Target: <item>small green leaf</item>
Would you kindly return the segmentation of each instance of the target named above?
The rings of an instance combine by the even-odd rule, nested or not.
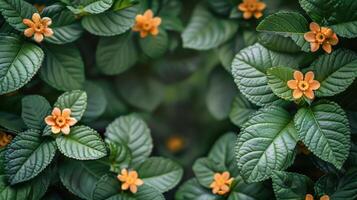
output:
[[[121,144],[112,142],[107,142],[107,146],[108,146],[110,152],[109,155],[110,171],[114,172],[115,173],[120,173],[122,168],[128,168],[131,162],[132,158],[132,156],[129,148],[125,144]]]
[[[85,16],[82,20],[82,25],[86,30],[95,35],[104,36],[112,36],[121,34],[128,30],[133,26],[135,19],[137,8],[135,7],[131,7],[118,11],[110,11],[102,13],[95,15]]]
[[[155,36],[149,35],[147,37],[139,39],[139,44],[144,53],[151,58],[157,58],[161,56],[166,52],[168,48],[169,40],[168,35],[166,31],[162,29],[159,29],[159,34]]]
[[[121,35],[113,37],[101,37],[98,44],[96,54],[96,62],[98,69],[102,72],[107,75],[112,75],[119,74],[127,70],[133,66],[137,62],[138,58],[138,53],[134,43],[134,41],[131,33],[126,33]]]
[[[342,49],[338,49],[329,54],[325,54],[321,56],[316,60],[312,63],[309,69],[315,72],[315,79],[319,81],[321,85],[319,89],[316,91],[316,95],[320,97],[333,96],[345,90],[352,84],[354,80],[357,75],[357,54],[350,50]]]
[[[240,93],[234,98],[231,110],[229,116],[231,122],[236,125],[240,127],[242,127],[244,123],[248,120],[251,115],[258,110],[258,109],[259,108],[254,105],[246,98]]]
[[[274,94],[285,100],[293,101],[294,99],[292,94],[292,90],[287,86],[287,82],[294,79],[293,76],[295,70],[291,68],[285,67],[274,67],[267,70],[268,83]]]
[[[70,109],[71,111],[71,117],[73,117],[78,121],[81,119],[86,109],[87,105],[87,94],[83,91],[77,90],[73,90],[75,91],[66,92],[59,96],[54,106],[59,108],[62,110],[66,108]]]
[[[340,3],[339,0],[299,0],[300,6],[303,8],[313,21],[320,24],[322,22],[329,19],[332,13],[336,12],[336,5]]]
[[[107,10],[112,6],[113,2],[113,0],[91,0],[89,1],[83,1],[74,5],[72,5],[76,7],[69,6],[68,8],[75,14],[98,14],[103,12]]]
[[[256,28],[258,32],[271,33],[280,35],[285,37],[289,37],[299,46],[300,46],[303,51],[309,52],[309,44],[304,38],[304,33],[309,31],[308,27],[308,23],[304,16],[296,12],[290,12],[282,11],[277,13],[270,15],[263,20],[261,22]]]
[[[106,141],[111,142],[122,144],[126,144],[131,151],[132,159],[132,164],[143,162],[148,158],[151,153],[153,147],[151,135],[150,130],[146,124],[143,120],[133,115],[129,115],[127,116],[123,116],[116,119],[106,128],[105,137],[106,135]]]
[[[38,131],[32,130],[28,130],[16,136],[12,143],[8,146],[5,158],[6,164],[5,168],[11,184],[14,184],[29,180],[35,177],[49,165],[55,155],[56,151],[56,146],[54,141],[50,139],[43,139]]]
[[[313,183],[307,176],[296,173],[285,172],[281,171],[274,171],[272,177],[273,187],[276,198],[276,199],[281,200],[300,200],[305,199],[306,194],[310,194],[310,188],[312,187]]]
[[[175,199],[178,200],[186,200],[190,199],[205,200],[220,200],[222,199],[221,196],[215,195],[209,190],[205,188],[200,185],[197,179],[193,178],[194,179],[190,179],[184,183],[183,184],[178,190],[175,195]]]
[[[9,36],[0,36],[0,50],[1,54],[0,73],[0,95],[15,91],[23,86],[31,80],[36,73],[40,67],[44,57],[44,54],[40,47],[31,43],[26,42],[23,40],[15,37]]]
[[[151,157],[145,161],[136,169],[139,175],[139,177],[143,180],[145,185],[148,185],[156,189],[162,193],[167,191],[171,189],[177,185],[181,179],[182,175],[183,175],[183,171],[182,167],[175,162],[171,160],[165,158],[157,157]]]
[[[280,107],[274,106],[270,106],[261,109],[254,114],[244,125],[240,135],[238,136],[238,140],[236,148],[236,154],[238,166],[241,175],[248,183],[253,182],[258,182],[269,178],[272,174],[274,170],[282,170],[288,167],[294,159],[295,152],[294,151],[297,141],[297,134],[290,115],[287,111]]]
[[[25,96],[22,100],[22,115],[21,113],[22,118],[26,125],[29,129],[41,130],[46,126],[44,121],[45,117],[49,115],[51,112],[51,107],[49,103],[44,97],[37,95],[28,95],[30,96]]]
[[[320,101],[311,106],[313,107],[300,108],[294,118],[295,126],[298,132],[299,138],[307,147],[311,151],[320,158],[335,165],[340,170],[345,160],[347,159],[350,147],[350,131],[346,115],[342,108],[337,103],[326,101]]]
[[[77,127],[72,127],[70,133],[67,135],[63,135],[56,138],[57,147],[65,156],[76,159],[81,160],[92,160],[101,158],[107,155],[106,147],[99,134],[94,130],[88,127],[84,126],[75,126]]]
[[[46,57],[44,64],[40,71],[41,79],[53,87],[57,89],[62,91],[66,91],[78,89],[82,88],[85,80],[84,69],[84,64],[81,57],[79,50],[73,44],[61,45],[51,45],[47,44],[44,49],[45,49]]]
[[[19,31],[23,31],[28,27],[24,24],[23,23],[23,19],[31,19],[33,14],[37,12],[37,10],[32,5],[27,2],[23,0],[0,0],[0,10],[2,15],[9,24],[14,28]]]
[[[201,5],[198,5],[193,12],[192,17],[188,25],[182,34],[183,43],[183,47],[192,49],[201,50],[206,50],[211,49],[217,47],[225,42],[231,38],[236,32],[238,28],[238,24],[234,21],[216,18],[215,16],[210,13],[208,9]]]
[[[209,158],[200,158],[196,160],[192,168],[196,178],[201,185],[207,188],[209,188],[210,184],[213,182],[215,173],[221,173],[228,170],[226,168],[224,165],[224,163],[220,163],[216,162]]]

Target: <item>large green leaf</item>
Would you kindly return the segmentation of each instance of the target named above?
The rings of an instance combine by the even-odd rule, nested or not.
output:
[[[151,135],[150,130],[144,121],[134,115],[129,115],[127,116],[123,116],[118,118],[108,125],[105,132],[106,140],[112,142],[116,142],[120,144],[126,144],[129,148],[131,152],[133,164],[143,162],[148,158],[151,153],[153,147]]]
[[[1,118],[0,119],[0,127],[2,127],[6,129],[4,130],[9,130],[9,132],[16,133],[18,133],[26,129],[27,128],[23,121],[21,117],[20,117],[15,114],[6,112],[2,112],[0,111]]]
[[[357,186],[357,170],[355,169],[350,169],[343,177],[339,178],[335,175],[331,175],[333,174],[322,176],[315,185],[315,190],[317,194],[321,196],[327,193],[330,197],[330,199],[337,200],[356,199],[357,197],[357,190],[355,189]]]
[[[118,179],[116,178],[114,174],[104,174],[96,183],[95,188],[93,191],[93,195],[91,199],[100,200],[104,200],[109,199],[113,196],[117,195],[119,193],[120,183]]]
[[[261,109],[254,114],[244,125],[241,133],[238,138],[236,150],[237,161],[241,176],[248,182],[258,182],[269,178],[274,170],[282,170],[288,167],[292,162],[294,158],[294,151],[297,140],[297,134],[290,114],[281,107],[270,106]]]
[[[283,11],[268,16],[258,25],[256,29],[260,32],[277,34],[282,36],[289,37],[299,46],[301,47],[303,51],[309,51],[309,44],[304,38],[304,33],[309,31],[308,27],[308,23],[304,16],[298,13],[294,12],[289,12]]]
[[[227,169],[224,165],[224,163],[220,163],[216,162],[209,158],[203,157],[205,158],[200,158],[196,160],[192,168],[196,178],[201,185],[207,188],[209,188],[210,184],[213,182],[215,173],[221,173],[225,171],[227,171]]]
[[[157,58],[163,55],[167,51],[169,43],[169,38],[167,32],[163,29],[159,29],[159,34],[155,36],[149,35],[147,37],[139,39],[139,44],[144,53],[148,56],[152,58]]]
[[[352,84],[354,80],[357,75],[357,54],[350,50],[342,49],[338,49],[329,54],[325,54],[321,56],[316,60],[312,63],[309,69],[315,72],[315,79],[319,81],[321,85],[319,89],[316,91],[316,95],[320,97],[333,96],[345,90]]]
[[[82,20],[82,25],[86,30],[95,35],[104,36],[112,36],[117,35],[123,33],[131,28],[134,23],[136,14],[136,7],[131,7],[118,11],[107,11],[109,12],[102,13],[95,15],[85,16]]]
[[[233,80],[230,74],[223,69],[219,68],[213,71],[210,76],[208,84],[208,90],[206,96],[206,104],[211,114],[218,120],[222,120],[228,117],[231,107],[234,98],[237,93],[237,89],[236,88]]]
[[[274,94],[268,84],[268,79],[266,76],[266,70],[272,67],[283,66],[287,66],[293,68],[297,68],[300,62],[298,57],[295,57],[290,54],[279,53],[267,49],[259,44],[255,44],[244,49],[239,52],[235,57],[232,64],[232,73],[236,83],[242,94],[246,96],[250,101],[260,106],[270,104],[274,102],[276,103],[280,102],[278,97],[274,95]]]
[[[94,130],[88,127],[84,126],[75,126],[77,127],[72,127],[70,133],[67,135],[63,135],[56,138],[57,147],[65,156],[76,159],[81,160],[92,160],[101,158],[107,155],[106,147],[102,139],[98,133]]]
[[[287,86],[287,82],[294,79],[293,76],[295,70],[291,68],[287,67],[274,67],[267,70],[268,83],[274,94],[285,100],[293,101],[294,100],[292,92],[294,90],[292,90]]]
[[[89,0],[85,1],[82,1],[76,4],[71,6],[67,6],[69,10],[70,10],[75,14],[82,14],[84,15],[89,13],[90,14],[98,14],[103,12],[107,10],[112,6],[113,2],[113,0]]]
[[[339,105],[333,102],[325,101],[320,101],[312,106],[299,109],[294,120],[296,129],[297,129],[299,137],[307,147],[311,151],[320,158],[335,165],[339,169],[341,168],[345,160],[347,159],[350,147],[350,131],[347,118],[345,113]]]
[[[217,195],[211,194],[213,193],[209,190],[205,188],[200,185],[197,179],[193,178],[194,179],[190,179],[184,183],[183,184],[178,190],[175,195],[175,199],[178,200],[186,200],[190,199],[199,200],[222,200],[222,197]]]
[[[272,176],[273,187],[276,198],[276,199],[281,200],[301,200],[305,199],[306,194],[308,194],[311,187],[312,187],[313,183],[307,176],[296,173],[285,172],[281,171],[275,171]]]
[[[78,39],[81,35],[83,31],[83,29],[79,23],[80,22],[76,22],[76,18],[74,14],[73,14],[63,6],[62,6],[58,4],[57,4],[45,7],[41,14],[43,16],[49,17],[52,19],[52,23],[50,27],[53,30],[54,34],[50,37],[45,37],[45,41],[48,42],[56,44],[63,44],[72,42]]]
[[[243,179],[242,178],[238,176],[239,177],[235,177],[235,184],[231,189],[231,191],[228,197],[228,200],[255,200],[272,199],[272,193],[271,189],[266,187],[263,183],[245,183]]]
[[[109,155],[108,160],[110,164],[110,171],[111,171],[115,173],[120,173],[122,168],[128,168],[131,162],[132,158],[132,156],[129,148],[125,144],[121,144],[112,142],[107,142],[107,145],[110,152]]]
[[[330,18],[331,14],[336,11],[336,5],[342,1],[336,0],[299,0],[300,6],[303,8],[313,21],[320,24],[321,22],[326,21]]]
[[[92,199],[92,195],[95,188],[97,182],[104,174],[108,172],[108,166],[104,165],[97,161],[84,161],[66,160],[59,165],[59,175],[62,183],[69,191],[83,199]]]
[[[240,93],[238,94],[237,94],[233,101],[231,110],[229,114],[230,121],[234,124],[240,127],[244,126],[243,125],[255,111],[259,108],[254,105],[246,98]]]
[[[348,38],[355,38],[357,34],[357,13],[355,12],[357,9],[357,1],[353,0],[346,0],[342,1],[337,1],[335,4],[338,6],[334,7],[334,12],[331,13],[330,22],[331,27],[338,36],[340,36]]]
[[[10,186],[7,181],[7,176],[5,175],[0,175],[0,199],[5,200],[13,200],[28,199],[26,198],[30,195],[31,189],[29,186],[22,187]]]
[[[96,119],[102,115],[107,107],[108,103],[104,92],[101,86],[96,84],[96,82],[88,81],[87,81],[84,88],[87,94],[87,100],[88,98],[87,104],[87,108],[83,115],[83,121],[88,122],[92,121]]]
[[[42,138],[39,132],[34,130],[28,130],[18,135],[7,148],[7,150],[5,158],[6,164],[5,168],[11,184],[15,184],[21,182],[31,179],[39,174],[52,160],[56,152],[56,146],[54,141],[50,139],[46,139]]]
[[[40,67],[43,59],[44,58],[44,54],[41,48],[31,43],[28,43],[21,39],[15,37],[9,36],[0,36],[0,55],[1,60],[0,65],[0,95],[14,91],[20,88],[30,81],[36,73]]]
[[[158,157],[149,158],[145,161],[136,169],[138,173],[140,178],[143,180],[145,185],[149,185],[163,193],[171,189],[177,185],[181,179],[183,174],[183,170],[180,165],[173,161],[169,159]]]
[[[37,95],[31,95],[24,97],[22,100],[22,113],[21,115],[23,120],[28,128],[31,129],[41,130],[45,127],[45,123],[44,118],[51,113],[51,107],[49,103],[44,97]]]
[[[33,14],[37,12],[37,10],[32,5],[27,2],[23,0],[0,0],[0,10],[2,15],[10,25],[19,31],[23,31],[28,27],[24,24],[23,23],[23,19],[31,19]]]
[[[237,176],[238,175],[235,157],[233,149],[235,148],[235,145],[237,138],[236,134],[232,132],[229,132],[219,138],[212,147],[208,155],[208,158],[217,163],[223,164],[225,167],[225,169],[229,171],[233,177]]]
[[[66,108],[71,109],[71,117],[74,117],[78,122],[82,117],[82,116],[86,109],[87,103],[87,96],[86,92],[78,90],[73,90],[75,91],[66,92],[59,96],[56,102],[55,102],[54,106],[59,108],[62,110]]]
[[[300,51],[300,48],[291,38],[282,36],[277,34],[271,33],[263,33],[265,32],[258,34],[258,42],[267,48],[274,51],[290,53],[296,53]]]
[[[65,91],[78,89],[82,88],[85,80],[84,69],[84,64],[81,57],[80,53],[78,49],[75,45],[71,44],[64,45],[60,46],[56,45],[48,45],[48,43],[45,47],[46,57],[44,64],[40,71],[41,78],[47,83],[53,87],[59,90]]]
[[[126,33],[128,34],[123,34],[118,36],[112,37],[101,37],[98,44],[96,54],[96,63],[99,70],[105,74],[109,75],[113,75],[121,73],[127,70],[135,64],[138,59],[138,53],[135,47],[134,41],[131,33]]]
[[[199,50],[206,50],[211,49],[217,47],[225,42],[231,38],[236,32],[238,27],[238,23],[229,20],[221,19],[217,18],[209,12],[209,10],[201,5],[198,5],[193,12],[192,17],[188,25],[182,34],[183,44],[184,47]]]
[[[140,200],[165,200],[165,198],[161,193],[160,191],[151,186],[147,185],[143,184],[145,185],[140,186],[140,189],[139,187],[138,192],[133,195],[135,199]]]

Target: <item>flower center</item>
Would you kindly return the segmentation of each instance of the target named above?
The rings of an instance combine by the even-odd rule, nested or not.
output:
[[[126,181],[128,184],[134,184],[136,179],[132,177],[129,176]]]
[[[144,22],[143,27],[144,30],[149,31],[151,28],[151,23],[149,22]]]
[[[63,126],[66,122],[65,118],[61,116],[56,119],[56,124],[59,126]]]
[[[317,33],[316,36],[316,40],[321,43],[325,41],[326,38],[324,34],[320,33]]]
[[[35,23],[35,31],[37,32],[41,32],[43,28],[43,25],[41,23],[37,23],[36,25]]]
[[[255,3],[250,3],[247,5],[247,9],[250,11],[255,11],[256,10],[256,6]]]
[[[300,81],[298,85],[299,89],[303,91],[307,90],[309,87],[309,86],[308,82],[304,81]]]

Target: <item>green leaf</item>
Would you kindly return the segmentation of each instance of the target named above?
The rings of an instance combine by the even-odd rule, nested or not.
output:
[[[165,200],[165,197],[161,194],[159,190],[158,190],[153,187],[143,184],[145,185],[140,186],[137,193],[134,194],[135,199],[140,200]]]
[[[244,126],[243,125],[249,118],[253,113],[257,111],[258,107],[249,102],[249,100],[244,97],[240,92],[239,94],[237,94],[233,101],[232,107],[230,112],[229,115],[230,121],[234,124],[240,127]]]
[[[82,161],[70,160],[66,160],[59,165],[59,176],[62,183],[69,191],[81,198],[86,199],[92,199],[92,194],[96,186],[97,181],[106,173],[109,171],[108,166],[102,164],[97,161]]]
[[[82,20],[82,25],[86,30],[95,35],[104,36],[112,36],[116,35],[121,34],[128,30],[132,27],[134,23],[137,10],[136,7],[131,7],[118,11],[110,11],[103,13],[95,15],[85,16]]]
[[[19,31],[23,31],[28,27],[24,24],[23,23],[23,19],[31,19],[33,14],[37,12],[37,11],[32,5],[27,2],[23,0],[0,0],[0,9],[1,13],[7,22],[14,28]]]
[[[351,169],[342,177],[338,179],[335,175],[331,175],[333,174],[322,176],[315,185],[315,190],[317,194],[321,196],[325,194],[327,194],[331,197],[329,198],[335,200],[356,199],[357,197],[357,192],[355,189],[357,186],[357,170],[355,169]]]
[[[144,53],[151,58],[157,58],[161,56],[166,52],[168,48],[169,40],[168,35],[166,31],[162,29],[159,29],[159,34],[155,36],[149,35],[147,37],[139,39],[139,44]]]
[[[162,26],[164,30],[174,31],[179,32],[183,31],[184,27],[184,26],[180,18],[176,16],[169,15],[167,16],[161,16],[162,18],[162,22],[161,26]]]
[[[8,132],[16,133],[20,132],[26,129],[27,128],[22,119],[22,118],[14,114],[0,111],[1,118],[0,119],[0,127],[2,127],[8,130],[10,131]]]
[[[258,182],[269,178],[274,170],[282,170],[288,167],[292,162],[294,158],[294,151],[297,140],[297,134],[290,115],[287,111],[280,107],[270,106],[261,109],[254,114],[244,125],[241,133],[238,137],[238,140],[236,148],[236,154],[238,166],[241,176],[248,182]]]
[[[120,183],[116,177],[115,178],[114,174],[104,174],[96,183],[95,188],[93,192],[93,195],[91,199],[100,200],[102,200],[111,199],[111,198],[119,193]]]
[[[82,35],[83,29],[80,24],[79,22],[76,22],[76,18],[74,14],[73,14],[63,6],[58,4],[56,4],[49,6],[45,7],[41,14],[41,16],[49,17],[52,19],[52,23],[50,27],[53,30],[54,34],[50,37],[45,37],[45,41],[50,43],[57,44],[63,44],[72,42],[76,40]]]
[[[273,187],[276,198],[276,199],[281,200],[300,200],[305,199],[306,194],[309,194],[309,189],[312,187],[313,183],[307,176],[296,173],[285,172],[281,171],[274,171],[272,177]]]
[[[236,140],[237,142],[237,137],[235,133],[231,132],[229,132],[222,136],[215,142],[210,151],[207,157],[216,163],[224,164],[226,170],[230,172],[233,177],[237,176],[238,175],[235,157],[233,149],[235,148]]]
[[[26,198],[30,195],[31,189],[29,186],[21,187],[14,186],[10,186],[7,181],[7,176],[5,175],[0,175],[0,199],[7,200],[13,200],[28,199]]]
[[[86,98],[88,99],[87,104],[87,108],[83,115],[83,121],[88,122],[95,120],[103,114],[106,108],[108,103],[103,90],[101,86],[96,84],[96,82],[88,81],[86,82],[85,83],[85,88],[84,88],[86,92],[88,97]]]
[[[218,120],[222,120],[228,117],[233,100],[237,92],[234,82],[230,74],[223,69],[219,68],[213,71],[212,72],[209,78],[208,86],[208,90],[206,96],[206,104],[211,114]]]
[[[190,199],[201,200],[222,200],[221,196],[215,195],[209,190],[205,188],[200,185],[197,179],[193,178],[194,179],[190,179],[183,184],[178,190],[175,195],[175,199],[178,200],[186,200]]]
[[[83,1],[77,4],[72,6],[68,6],[68,9],[72,11],[75,14],[98,14],[103,12],[107,10],[112,6],[113,2],[113,0],[92,0],[88,1]]]
[[[264,184],[265,183],[252,183],[248,184],[244,182],[242,178],[238,176],[239,177],[235,177],[234,182],[235,186],[232,188],[230,193],[228,197],[228,200],[255,200],[272,199],[272,193],[271,188],[267,188]]]
[[[270,15],[260,22],[256,29],[258,32],[271,33],[280,35],[285,37],[289,37],[299,46],[300,46],[303,51],[310,52],[309,48],[310,46],[308,42],[304,38],[304,33],[309,31],[308,27],[308,23],[304,16],[296,12],[290,12],[283,11]]]
[[[105,137],[106,135],[106,141],[122,144],[126,144],[131,151],[132,159],[132,164],[143,162],[148,158],[151,153],[153,147],[151,135],[150,130],[146,124],[143,120],[133,115],[126,115],[128,116],[123,116],[116,119],[106,128]]]
[[[66,108],[71,109],[71,117],[74,117],[78,122],[82,117],[82,116],[86,109],[87,103],[87,94],[83,91],[77,90],[66,92],[59,96],[54,106],[59,108],[62,110]]]
[[[233,2],[230,0],[223,0],[219,1],[213,0],[207,0],[208,4],[211,9],[218,14],[222,15],[227,16],[229,15],[231,10],[234,6]],[[234,9],[236,9],[235,7]]]
[[[320,23],[329,19],[332,13],[336,11],[336,5],[340,3],[338,0],[299,0],[300,6],[303,8],[313,21],[320,24]]]
[[[350,50],[342,49],[338,49],[329,54],[325,54],[321,56],[316,60],[312,63],[309,69],[315,72],[315,79],[319,81],[321,85],[319,89],[316,91],[316,95],[320,97],[333,96],[345,90],[352,84],[354,80],[357,75],[356,67],[357,63],[357,54]]]
[[[294,118],[295,126],[298,132],[299,137],[311,152],[320,158],[335,165],[340,170],[345,160],[347,159],[350,147],[350,131],[346,115],[342,108],[337,103],[326,101],[320,101],[311,107],[300,108]]]
[[[63,135],[56,138],[57,147],[65,156],[76,159],[81,160],[92,160],[101,158],[107,155],[106,147],[99,134],[94,130],[88,127],[84,126],[75,126],[77,127],[72,127],[70,133],[67,135]]]
[[[292,90],[287,86],[287,82],[294,79],[293,76],[295,70],[291,68],[287,67],[274,67],[267,70],[268,83],[274,94],[285,100],[293,101],[294,99],[292,94]]]
[[[267,48],[274,51],[290,53],[296,53],[300,51],[300,47],[296,44],[295,43],[291,38],[271,33],[260,33],[258,36],[258,40],[260,44],[261,44]]]
[[[98,44],[96,54],[96,63],[99,70],[103,73],[107,75],[112,75],[119,74],[127,70],[133,66],[137,62],[138,58],[138,53],[135,47],[134,41],[131,33],[126,33],[121,35],[113,37],[101,37]]]
[[[355,11],[357,10],[357,1],[351,0],[346,0],[342,1],[337,1],[335,4],[338,6],[334,7],[334,12],[331,13],[330,22],[331,27],[338,36],[349,38],[355,38],[357,34],[357,16]]]
[[[204,157],[206,158],[200,158],[196,160],[192,168],[196,178],[201,185],[207,188],[209,188],[210,184],[213,182],[215,173],[221,173],[227,170],[223,163],[219,163],[212,160],[213,159],[208,158]]]
[[[249,100],[257,105],[262,106],[273,103],[278,103],[282,101],[276,96],[274,94],[268,84],[268,79],[266,76],[266,72],[268,68],[279,66],[288,66],[292,68],[297,68],[299,64],[299,58],[295,57],[290,54],[278,53],[267,49],[259,44],[255,44],[244,49],[239,52],[235,57],[232,64],[232,73],[236,83],[239,89]]]
[[[81,57],[79,50],[73,44],[61,45],[51,45],[47,44],[45,47],[46,57],[43,68],[42,66],[40,72],[41,79],[53,87],[59,90],[64,91],[73,90],[82,88],[85,80],[84,69],[84,64]]]
[[[33,178],[46,168],[52,160],[56,152],[56,146],[54,141],[50,139],[43,139],[38,131],[32,130],[28,130],[18,135],[7,148],[7,150],[5,158],[6,164],[5,168],[11,184],[14,184],[29,180]]]
[[[209,10],[201,5],[198,5],[193,12],[192,17],[188,25],[182,34],[183,43],[183,47],[192,49],[201,50],[206,50],[211,49],[217,47],[225,42],[231,38],[236,32],[238,28],[238,24],[234,21],[226,20],[217,18],[209,12]]]
[[[132,157],[130,150],[127,145],[123,144],[116,143],[112,142],[107,142],[107,145],[110,151],[108,161],[109,159],[110,167],[110,171],[114,172],[115,173],[120,173],[122,168],[128,168],[130,164],[131,163]]]
[[[36,73],[40,67],[43,59],[44,58],[44,54],[40,47],[31,43],[28,43],[18,38],[9,36],[0,36],[0,50],[1,54],[0,73],[0,95],[7,93],[12,92],[20,88],[30,81]]]
[[[22,100],[22,113],[21,115],[23,120],[28,128],[31,129],[41,130],[46,126],[44,120],[44,118],[50,114],[51,112],[51,107],[49,103],[44,97],[37,95],[28,95],[30,96],[25,96]]]

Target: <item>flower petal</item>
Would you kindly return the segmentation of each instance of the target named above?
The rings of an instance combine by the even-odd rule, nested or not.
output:
[[[143,38],[145,38],[148,34],[149,33],[145,31],[141,31],[140,33],[140,37]]]
[[[254,15],[255,18],[258,19],[262,17],[263,16],[262,12],[255,12]]]
[[[144,184],[144,181],[140,179],[137,179],[135,182],[135,184],[139,186]]]
[[[266,4],[262,2],[257,2],[256,5],[257,10],[261,11],[265,9],[266,8]]]
[[[62,117],[67,118],[69,118],[71,114],[71,110],[67,108],[66,108],[62,110]]]
[[[222,177],[226,180],[228,180],[230,176],[230,173],[226,171],[222,173]]]
[[[32,37],[33,36],[35,32],[33,28],[28,28],[24,31],[24,35],[27,37]]]
[[[35,24],[31,21],[33,20],[27,19],[23,19],[23,24],[27,25],[29,27],[33,27],[34,25]]]
[[[43,34],[41,33],[35,33],[34,36],[34,40],[39,43],[42,42],[42,41],[44,38]]]
[[[36,23],[40,23],[41,22],[41,18],[39,13],[34,13],[32,16],[32,20],[36,25]]]
[[[339,40],[336,34],[334,33],[328,40],[331,45],[334,45],[338,44]]]
[[[144,14],[145,18],[153,18],[154,15],[152,10],[151,9],[147,9],[149,10],[146,10]]]
[[[320,45],[318,43],[314,42],[313,42],[311,43],[310,44],[311,48],[311,52],[315,52],[319,49]]]
[[[44,36],[49,37],[53,35],[54,33],[52,29],[50,28],[45,28],[43,31]]]
[[[289,80],[287,83],[287,85],[289,88],[295,90],[293,89],[297,89],[298,85],[298,82],[295,80]]]
[[[253,15],[253,13],[251,12],[244,12],[243,14],[243,18],[246,19],[250,19]]]
[[[303,92],[298,89],[297,89],[293,91],[293,97],[294,99],[298,99],[302,97],[303,93]]]
[[[246,6],[246,4],[242,3],[241,2],[238,6],[238,10],[242,11],[243,12],[249,11],[248,10]]]
[[[137,191],[137,186],[133,184],[134,185],[130,185],[130,190],[132,193],[136,193]]]
[[[49,26],[53,23],[52,22],[51,18],[47,17],[43,17],[45,18],[42,18],[42,23],[47,26]]]
[[[54,121],[53,116],[47,116],[45,119],[45,123],[50,126],[56,125],[55,124],[55,119]]]
[[[312,90],[316,90],[320,88],[320,83],[318,81],[314,80],[311,82],[310,81],[309,88]]]
[[[51,129],[52,133],[57,134],[62,130],[57,126],[56,127],[55,125],[51,127]]]
[[[55,107],[52,112],[52,115],[55,116],[61,116],[61,110],[57,107]]]
[[[304,78],[304,76],[302,72],[298,71],[294,71],[294,72],[293,76],[296,81],[302,81]]]
[[[142,15],[138,14],[140,15],[137,15],[135,19],[137,23],[141,23],[140,24],[146,21],[145,20],[146,18]]]
[[[129,173],[129,177],[137,179],[136,178],[138,177],[138,173],[135,171],[130,171]]]
[[[70,129],[69,125],[65,125],[65,126],[61,128],[61,132],[66,135],[68,135],[70,133]]]
[[[125,176],[129,175],[128,174],[128,170],[124,168],[121,170],[121,174]]]
[[[314,200],[314,198],[311,194],[307,194],[305,197],[305,200]]]
[[[310,88],[308,91],[307,89],[304,93],[304,94],[307,98],[311,100],[314,99],[314,93]]]
[[[160,17],[156,17],[151,21],[153,26],[159,26],[160,25],[162,21]]]
[[[313,32],[311,31],[304,34],[304,39],[309,42],[315,42],[316,40],[316,34]]]
[[[332,50],[331,44],[327,43],[324,43],[322,46],[323,50],[329,54],[333,51]]]
[[[150,31],[151,35],[155,36],[159,34],[159,29],[157,28],[155,28]]]
[[[330,200],[330,197],[328,195],[324,195],[320,197],[320,200]]]
[[[312,31],[316,33],[316,32],[320,32],[321,28],[320,30],[320,27],[317,23],[313,22],[311,22],[309,26],[311,31]]]
[[[129,188],[129,184],[125,182],[125,183],[122,184],[121,187],[122,190],[127,190]]]
[[[69,118],[67,122],[69,126],[72,126],[76,124],[77,122],[78,121],[74,118]]]
[[[304,80],[308,82],[315,80],[314,79],[314,73],[312,71],[308,71],[305,75],[305,79]]]

